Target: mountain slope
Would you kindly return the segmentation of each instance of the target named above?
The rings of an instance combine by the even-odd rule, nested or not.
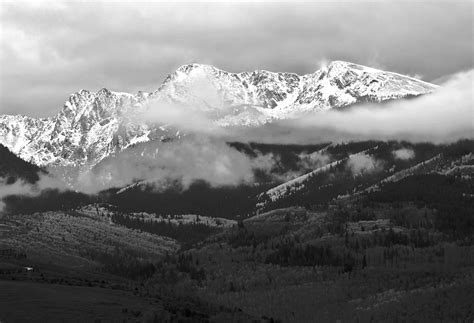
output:
[[[328,146],[326,153],[331,156],[331,162],[310,172],[275,186],[261,193],[258,197],[255,209],[262,211],[278,208],[299,205],[323,205],[332,200],[367,194],[381,189],[385,186],[416,175],[423,175],[433,173],[458,177],[463,180],[472,180],[474,172],[474,142],[470,140],[464,140],[448,145],[414,144],[391,142],[367,142],[365,147],[356,151],[350,148],[351,143]],[[402,147],[410,150],[414,153],[410,158],[400,159],[394,153]],[[341,149],[346,152],[344,155],[336,154],[334,148]]]
[[[172,101],[184,103],[217,110],[232,106],[246,105],[278,110],[282,112],[286,110],[321,110],[343,107],[351,104],[368,101],[377,102],[411,96],[415,96],[433,91],[438,86],[395,73],[387,72],[359,65],[341,61],[334,61],[326,67],[311,74],[301,76],[291,73],[275,73],[262,70],[251,72],[231,73],[220,70],[212,66],[196,64],[182,66],[167,78],[163,84],[154,94]]]
[[[275,73],[261,70],[252,72],[229,73],[208,65],[193,64],[183,66],[167,77],[161,86],[152,93],[140,92],[136,95],[103,89],[95,93],[85,90],[72,94],[57,115],[49,118],[37,119],[24,116],[0,115],[0,142],[21,158],[40,166],[48,165],[67,166],[95,165],[103,159],[136,143],[152,140],[166,140],[177,136],[162,124],[152,125],[138,120],[137,116],[148,107],[146,103],[151,101],[165,104],[161,106],[154,104],[152,108],[172,109],[175,103],[206,114],[220,126],[246,125],[255,126],[277,119],[292,118],[305,113],[343,107],[362,102],[378,102],[421,95],[434,91],[437,86],[402,75],[340,61],[336,61],[313,73],[301,76],[290,73]]]
[[[18,180],[22,180],[25,182],[33,184],[39,180],[39,174],[45,171],[34,165],[24,161],[11,152],[9,149],[0,144],[0,185],[7,184],[12,184]]]
[[[83,90],[71,95],[56,116],[44,119],[37,119],[21,116],[0,115],[0,142],[9,148],[20,157],[37,165],[52,165],[69,166],[92,165],[115,152],[120,151],[136,143],[159,138],[167,131],[159,128],[154,129],[133,119],[136,114],[143,109],[142,104],[148,95],[140,93],[136,96],[124,93],[110,92],[106,88],[95,93]]]

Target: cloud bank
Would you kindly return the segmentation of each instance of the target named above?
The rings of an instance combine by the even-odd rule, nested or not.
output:
[[[277,122],[259,127],[219,127],[215,125],[212,114],[194,107],[177,105],[161,104],[152,101],[145,114],[137,117],[152,123],[165,123],[181,130],[186,134],[183,138],[170,143],[152,142],[127,149],[116,156],[101,163],[92,170],[81,174],[76,185],[77,189],[91,193],[111,187],[122,187],[138,181],[154,182],[157,189],[167,186],[176,181],[185,189],[195,180],[205,180],[212,186],[227,186],[253,183],[255,171],[260,169],[280,182],[290,178],[291,174],[272,174],[272,170],[278,162],[278,156],[261,154],[254,159],[225,144],[230,141],[262,142],[280,144],[312,144],[324,142],[354,141],[361,140],[396,140],[401,141],[445,143],[455,141],[462,138],[473,138],[473,121],[472,86],[474,71],[468,71],[453,76],[436,92],[413,99],[393,101],[388,103],[363,105],[342,111],[332,111],[307,115],[302,118]],[[359,155],[350,159],[348,164],[354,174],[378,169],[381,165],[369,156]],[[302,168],[313,169],[329,163],[330,157],[320,152],[299,155],[299,164]],[[414,152],[409,149],[401,149],[393,152],[395,158],[409,159],[414,157]]]
[[[395,158],[401,160],[409,160],[415,157],[415,153],[414,150],[407,148],[401,148],[399,149],[392,152],[392,153]]]
[[[352,172],[355,176],[364,173],[373,172],[378,170],[382,168],[381,162],[369,155],[365,154],[357,154],[350,157],[347,162],[347,166]]]
[[[62,191],[70,189],[65,183],[49,175],[39,174],[39,180],[34,184],[27,183],[21,180],[17,180],[17,181],[11,184],[7,185],[7,178],[0,178],[0,214],[5,206],[5,204],[2,200],[7,196],[12,195],[19,195],[28,196],[32,197],[40,195],[43,190],[50,189],[56,189]]]
[[[417,142],[447,143],[466,138],[474,138],[474,105],[473,96],[474,70],[454,74],[433,93],[415,98],[399,100],[377,104],[363,104],[340,111],[330,110],[326,112],[312,113],[293,119],[273,122],[259,127],[218,127],[214,121],[215,116],[197,107],[167,104],[151,101],[144,115],[136,117],[146,122],[171,124],[188,132],[229,141],[235,141],[296,144],[310,144],[326,142],[369,140],[403,140]]]
[[[249,184],[254,182],[254,170],[260,170],[268,173],[275,163],[271,155],[262,155],[252,158],[227,145],[225,142],[204,137],[200,138],[189,137],[182,140],[169,143],[152,142],[128,149],[120,153],[115,157],[104,161],[91,170],[83,173],[79,177],[74,187],[80,190],[91,193],[112,187],[123,187],[135,182],[143,181],[153,183],[157,190],[179,183],[182,189],[187,189],[194,181],[203,180],[214,187],[221,186],[235,186],[241,184]]]
[[[305,169],[313,169],[318,168],[327,164],[330,162],[330,156],[326,154],[319,151],[314,151],[316,152],[308,153],[302,153],[298,155],[299,159],[300,159],[299,164],[299,166]]]
[[[329,111],[325,113],[314,113],[301,118],[272,123],[259,127],[216,127],[213,122],[213,116],[206,112],[196,108],[173,106],[157,106],[145,115],[145,119],[152,122],[168,123],[185,132],[184,138],[169,143],[153,142],[132,147],[101,163],[92,170],[82,173],[73,187],[87,193],[93,193],[111,187],[122,187],[137,181],[149,181],[155,183],[157,190],[177,181],[185,189],[195,180],[205,180],[212,186],[228,186],[253,183],[255,170],[262,170],[269,174],[279,159],[270,154],[252,158],[225,144],[230,141],[288,144],[314,144],[324,142],[355,141],[360,140],[404,140],[414,142],[448,143],[465,138],[474,139],[473,94],[474,70],[456,74],[443,84],[436,92],[413,99],[393,101],[388,103],[362,105],[341,111]],[[33,195],[38,194],[41,189],[54,188],[66,189],[65,184],[59,184],[45,176],[40,182],[33,186],[18,183],[7,186],[0,185],[0,197],[10,194],[22,194]],[[360,155],[350,159],[348,165],[355,174],[370,170],[377,169],[380,165],[369,156]],[[318,152],[299,156],[301,164],[311,168],[327,163],[328,157]],[[394,152],[395,157],[401,159],[412,159],[412,152],[407,149],[401,149]],[[289,174],[272,175],[280,179]]]
[[[352,141],[363,140],[403,140],[415,142],[449,143],[461,139],[474,139],[474,106],[473,96],[474,70],[456,74],[433,93],[412,99],[398,100],[380,104],[370,104],[362,105],[341,111],[330,110],[326,112],[309,114],[301,118],[276,122],[263,127],[243,129],[234,129],[230,131],[229,138],[234,137],[244,140],[272,143],[293,143],[306,144],[322,142]]]

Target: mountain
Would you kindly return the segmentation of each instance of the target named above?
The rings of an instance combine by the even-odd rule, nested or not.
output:
[[[136,96],[124,93],[111,92],[106,89],[102,89],[96,93],[82,90],[70,96],[58,114],[54,117],[42,119],[36,119],[24,116],[12,116],[8,115],[0,116],[0,142],[11,149],[16,155],[39,166],[48,165],[74,166],[88,164],[94,164],[113,153],[122,150],[135,143],[154,139],[153,135],[162,130],[158,129],[151,130],[147,125],[138,123],[132,120],[133,115],[142,108],[142,104],[148,95],[140,93]]]
[[[229,73],[208,65],[196,64],[184,65],[168,76],[156,91],[149,93],[140,92],[135,95],[103,89],[97,92],[82,90],[71,95],[56,116],[38,119],[19,115],[0,115],[0,142],[21,158],[40,166],[92,166],[109,156],[139,142],[154,140],[168,140],[179,135],[166,124],[147,124],[135,117],[148,108],[146,103],[154,102],[183,105],[190,109],[196,109],[210,117],[219,126],[247,125],[255,126],[278,119],[292,118],[305,113],[345,107],[362,102],[378,102],[416,96],[432,92],[437,86],[406,76],[341,61],[334,61],[327,66],[311,74],[301,76],[291,73],[275,73],[262,70],[251,72]]]
[[[259,144],[246,145],[233,143],[233,146],[250,156],[271,151],[279,165],[267,171],[266,176],[258,176],[252,184],[213,187],[202,181],[196,181],[184,191],[178,186],[169,185],[164,189],[156,189],[151,180],[138,182],[121,189],[111,189],[103,193],[102,200],[116,206],[123,212],[149,212],[159,214],[198,214],[202,216],[225,217],[236,219],[257,213],[297,206],[315,210],[327,210],[329,204],[352,198],[359,198],[383,190],[387,186],[417,176],[439,175],[448,178],[454,178],[456,182],[471,183],[474,177],[474,140],[463,140],[449,145],[441,144],[373,141],[338,143],[324,147],[312,145],[308,146],[263,145]],[[308,154],[316,154],[326,156],[320,165],[308,170],[301,162]],[[396,154],[401,150],[408,150],[413,153],[408,157],[401,157]],[[279,172],[279,167],[284,168],[289,176]],[[474,198],[468,191],[465,199]],[[293,179],[283,180],[288,177]]]
[[[466,181],[472,180],[474,172],[474,142],[470,140],[462,140],[458,142],[448,145],[414,144],[391,142],[367,142],[332,145],[319,152],[333,156],[327,164],[295,178],[275,186],[261,193],[258,197],[256,205],[257,210],[261,211],[296,205],[310,205],[325,204],[333,200],[350,197],[377,191],[385,186],[417,175],[436,174],[456,177]],[[413,157],[405,159],[396,158],[396,152],[403,146],[413,152]],[[338,149],[343,149],[344,155],[334,153]]]
[[[197,213],[203,215],[219,216],[219,214],[240,215],[293,206],[324,205],[340,197],[356,195],[378,190],[388,183],[396,182],[416,174],[425,174],[433,172],[470,177],[473,171],[474,149],[473,140],[463,140],[448,146],[423,143],[369,141],[347,142],[313,145],[288,145],[231,143],[227,144],[252,159],[257,158],[272,158],[271,166],[253,169],[253,180],[250,185],[240,184],[229,187],[211,187],[198,181],[186,189],[181,188],[180,182],[167,182],[166,189],[148,172],[145,176],[131,180],[124,186],[116,185],[116,189],[110,191],[117,195],[111,198],[110,203],[133,208],[159,211],[165,214]],[[110,161],[114,164],[125,165],[131,164],[130,160],[145,159],[150,155],[159,159],[158,148],[149,147],[151,143],[145,143],[118,154]],[[116,171],[114,167],[110,167],[105,159],[93,169],[93,178],[100,179],[118,178],[123,171],[123,167]],[[128,162],[121,161],[120,154],[126,154]],[[153,161],[152,165],[159,165],[159,161]]]
[[[367,101],[376,102],[418,95],[433,91],[437,86],[428,83],[395,73],[387,72],[351,63],[339,61],[334,61],[327,66],[311,74],[301,76],[291,73],[275,73],[262,70],[251,72],[231,73],[220,70],[212,66],[196,64],[182,66],[165,80],[163,84],[154,94],[172,101],[181,103],[192,104],[214,110],[222,109],[226,107],[247,106],[254,106],[278,111],[284,114],[289,112],[311,110],[324,110],[343,107],[356,103]]]
[[[294,117],[306,112],[330,110],[332,108],[341,108],[363,102],[379,102],[416,96],[434,91],[438,86],[396,73],[383,71],[356,64],[340,61],[335,61],[311,74],[300,76],[293,73],[277,73],[261,70],[252,72],[230,73],[208,65],[194,64],[182,66],[177,71],[166,78],[162,86],[151,95],[164,101],[185,104],[213,113],[218,124],[225,126],[234,125],[256,125],[276,119],[284,119]]]

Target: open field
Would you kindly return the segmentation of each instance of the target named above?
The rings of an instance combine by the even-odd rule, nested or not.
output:
[[[159,301],[136,296],[129,292],[95,287],[69,286],[29,282],[7,281],[0,280],[0,321],[5,322],[98,322],[141,321],[152,320],[164,312],[163,306]]]
[[[92,268],[98,265],[97,259],[103,254],[122,253],[132,254],[138,258],[150,260],[163,255],[167,252],[175,252],[179,246],[174,240],[130,229],[112,224],[108,218],[74,211],[68,212],[47,212],[28,215],[7,215],[0,218],[2,238],[0,244],[2,249],[10,248],[26,253],[28,260],[37,263],[54,263],[77,267]]]

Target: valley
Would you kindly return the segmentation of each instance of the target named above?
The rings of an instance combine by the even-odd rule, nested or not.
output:
[[[10,196],[3,199],[6,206],[0,219],[1,241],[0,283],[6,290],[2,304],[13,304],[20,290],[32,295],[21,299],[32,315],[56,304],[61,310],[48,312],[47,318],[79,317],[87,320],[101,312],[105,320],[208,322],[313,322],[315,315],[323,321],[374,321],[389,322],[401,318],[411,321],[443,320],[450,321],[468,320],[474,313],[472,297],[474,272],[473,217],[473,141],[465,140],[450,145],[413,144],[402,142],[367,142],[293,146],[230,143],[250,156],[269,151],[280,161],[271,172],[258,175],[260,185],[214,188],[204,183],[196,183],[187,189],[155,190],[145,182],[123,191],[114,188],[96,195],[79,195],[60,191],[32,196]],[[14,321],[28,318],[12,305],[0,318]],[[302,161],[310,155],[318,158],[316,171],[306,168]],[[275,199],[264,198],[273,188],[285,187]],[[281,182],[287,170],[302,175],[287,182]],[[39,293],[46,295],[40,299],[34,297]]]

